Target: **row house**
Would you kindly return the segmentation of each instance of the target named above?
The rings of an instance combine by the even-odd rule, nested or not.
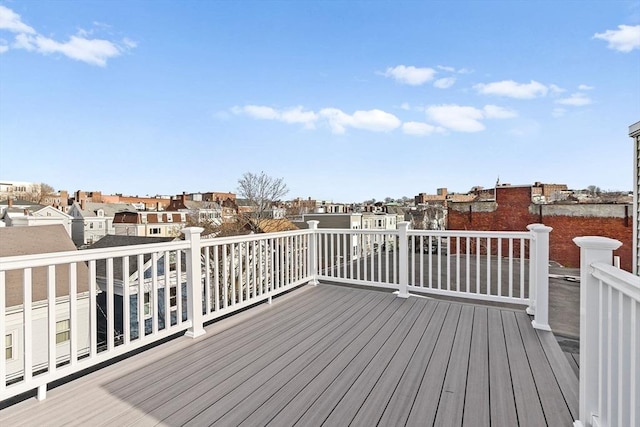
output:
[[[93,244],[105,236],[116,233],[115,229],[113,225],[115,214],[119,212],[123,212],[127,211],[132,212],[136,211],[135,206],[131,204],[117,203],[106,203],[86,202],[82,198],[80,202],[74,202],[67,213],[73,217],[72,224],[72,238],[76,246],[80,247]]]
[[[208,202],[188,200],[188,195],[184,193],[173,198],[165,210],[168,212],[181,212],[193,217],[195,219],[200,223],[208,223],[214,225],[221,225],[223,220],[223,210],[221,204],[217,202]]]
[[[126,212],[119,212],[114,215],[113,227],[116,235],[129,236],[168,237],[180,237],[180,230],[186,226],[188,212],[160,212],[142,211],[132,212],[128,211]]]

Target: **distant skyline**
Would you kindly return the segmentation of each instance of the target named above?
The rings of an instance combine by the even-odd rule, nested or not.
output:
[[[214,191],[237,191],[237,181],[244,172],[261,172],[283,178],[290,190],[287,196],[349,202],[435,193],[440,186],[461,194],[476,186],[492,187],[498,179],[512,184],[561,183],[578,190],[594,184],[605,190],[631,191],[633,184],[633,147],[627,127],[640,120],[640,1],[314,1],[166,1],[160,0],[0,1],[0,179],[48,183],[58,190],[148,195]]]

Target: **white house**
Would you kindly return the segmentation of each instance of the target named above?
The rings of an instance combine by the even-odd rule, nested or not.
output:
[[[130,211],[135,211],[136,209],[132,204],[120,203],[101,203],[85,202],[83,199],[80,203],[76,202],[71,206],[68,213],[73,217],[72,224],[72,238],[76,246],[90,245],[96,242],[108,234],[117,234],[113,224],[115,214],[119,212]]]
[[[182,262],[177,265],[175,253],[171,252],[166,264],[163,255],[159,256],[156,265],[156,278],[158,286],[158,295],[153,295],[153,263],[151,254],[143,255],[143,265],[139,266],[139,259],[135,256],[129,257],[127,270],[123,268],[123,259],[119,257],[113,259],[113,280],[115,305],[125,308],[123,299],[125,282],[129,284],[129,309],[131,314],[130,333],[132,337],[138,336],[137,312],[139,288],[141,282],[144,295],[143,303],[145,330],[149,333],[152,327],[153,313],[153,304],[157,305],[159,327],[163,329],[165,320],[165,302],[164,291],[166,283],[169,283],[169,313],[174,324],[178,309],[178,294],[184,303],[179,306],[186,308],[186,260],[184,254],[181,254]],[[106,248],[159,243],[174,241],[173,237],[151,237],[108,235],[91,245],[90,249]],[[96,282],[102,292],[98,296],[98,304],[101,314],[108,312],[106,307],[107,269],[105,260],[98,260],[96,264]],[[122,311],[117,311],[114,318],[115,338],[117,341],[124,333],[124,325]],[[106,341],[106,318],[99,314],[97,335],[99,344]],[[176,285],[179,281],[182,285],[179,293]],[[124,278],[124,271],[129,271],[128,276]],[[170,269],[165,272],[165,266]]]
[[[10,202],[8,206],[4,211],[2,215],[2,219],[7,227],[53,225],[58,224],[63,226],[69,237],[72,237],[72,223],[73,217],[62,211],[51,206],[45,206],[36,204],[32,204],[28,206],[21,207],[17,207]]]
[[[58,224],[33,227],[10,227],[0,228],[0,257],[36,254],[67,251],[75,251],[76,247],[63,226]],[[20,378],[24,372],[23,353],[25,349],[24,336],[24,292],[22,271],[8,271],[5,275],[6,303],[6,330],[4,340],[7,359],[7,377],[9,381]],[[47,270],[43,267],[31,269],[31,286],[32,298],[30,314],[33,334],[32,352],[33,372],[46,369],[48,358],[48,330],[49,320],[47,297]],[[56,343],[56,357],[58,363],[63,363],[69,359],[71,322],[69,294],[70,266],[63,264],[55,267],[55,281],[56,303],[55,307]],[[83,262],[76,264],[77,289],[76,324],[73,328],[77,330],[77,348],[82,352],[89,350],[89,316],[88,269]]]
[[[180,237],[180,230],[186,226],[187,212],[166,212],[146,211],[134,212],[128,211],[126,212],[117,212],[114,216],[113,225],[116,235],[127,236],[162,237]]]

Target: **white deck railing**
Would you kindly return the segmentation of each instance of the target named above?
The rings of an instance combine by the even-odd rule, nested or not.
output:
[[[166,243],[0,258],[0,335],[10,335],[10,347],[0,357],[0,401],[37,388],[39,399],[45,399],[47,384],[176,334],[196,337],[204,334],[206,323],[277,295],[305,283],[317,284],[319,279],[394,289],[405,299],[411,293],[433,293],[469,298],[525,304],[531,314],[535,314],[534,326],[547,330],[548,238],[550,228],[535,224],[527,232],[408,231],[408,223],[400,223],[398,230],[365,230],[317,229],[318,221],[309,221],[309,230],[209,239],[200,239],[201,228],[184,229],[185,240]],[[10,297],[20,296],[20,303],[7,307],[7,282],[15,283],[16,277],[20,284]],[[45,300],[33,301],[34,289],[47,289]],[[61,320],[70,326],[68,332],[55,329]],[[62,271],[69,280],[60,287]]]
[[[580,362],[579,419],[573,424],[577,427],[591,427],[640,426],[640,277],[612,266],[614,250],[621,246],[621,242],[603,237],[580,237],[573,240],[581,250]]]
[[[442,295],[526,305],[530,314],[535,314],[534,327],[548,330],[548,239],[551,228],[540,224],[531,225],[527,232],[436,231],[408,230],[408,223],[399,223],[398,230],[318,229],[314,237],[317,243],[318,279],[389,288],[398,291],[399,295],[406,297],[410,292]]]

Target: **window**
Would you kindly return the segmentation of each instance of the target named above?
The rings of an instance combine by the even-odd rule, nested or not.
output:
[[[145,317],[150,317],[151,315],[151,301],[150,294],[151,293],[148,292],[144,293],[144,313]]]
[[[149,234],[152,235],[157,235],[161,233],[161,229],[158,227],[154,227],[149,229]]]
[[[175,287],[171,287],[170,290],[170,304],[171,310],[175,310],[177,307],[177,288]]]
[[[102,226],[103,224],[102,223],[98,223],[98,228],[100,229],[104,228]]]
[[[13,334],[8,334],[6,335],[5,336],[5,360],[12,360],[14,357],[14,338]]]
[[[56,343],[59,344],[70,340],[70,319],[60,321],[56,322]]]
[[[89,228],[92,229],[94,228],[94,224],[92,221],[89,225]]]

